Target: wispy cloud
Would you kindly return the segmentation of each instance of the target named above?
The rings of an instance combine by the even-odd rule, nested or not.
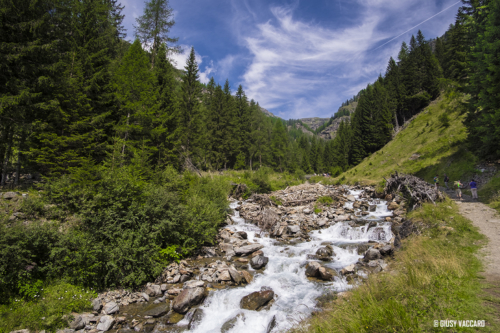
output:
[[[335,112],[340,103],[353,94],[353,86],[357,89],[376,79],[379,74],[384,73],[389,56],[397,54],[401,40],[390,43],[376,52],[370,52],[380,43],[393,37],[395,32],[411,23],[413,13],[408,11],[417,7],[420,19],[435,10],[435,4],[422,5],[418,0],[403,1],[397,0],[358,0],[358,12],[352,13],[356,23],[338,28],[326,27],[316,23],[303,21],[294,17],[295,5],[270,7],[273,19],[260,23],[256,23],[254,29],[235,29],[251,56],[251,60],[241,78],[248,95],[267,108],[286,117],[303,117],[313,115],[328,116]]]

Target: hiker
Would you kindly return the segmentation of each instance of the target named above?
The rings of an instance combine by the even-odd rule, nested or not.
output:
[[[444,180],[445,186],[448,190],[448,186],[449,178],[445,173],[444,176]]]
[[[469,184],[472,194],[472,198],[474,199],[478,199],[477,192],[477,185],[474,179],[473,178]]]
[[[438,176],[437,174],[434,178],[434,181],[436,189],[437,189],[439,185],[439,181]]]
[[[462,196],[461,187],[463,187],[463,184],[459,181],[461,180],[459,180],[455,182],[456,190],[455,189],[457,197],[458,198],[461,200],[462,200]]]

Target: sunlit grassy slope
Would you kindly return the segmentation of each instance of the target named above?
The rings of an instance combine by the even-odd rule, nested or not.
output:
[[[474,166],[477,159],[465,146],[466,130],[462,122],[464,117],[460,111],[460,98],[454,92],[446,96],[442,96],[433,102],[419,114],[383,148],[365,159],[362,163],[337,177],[342,182],[368,184],[378,183],[395,171],[416,175],[430,182],[437,173],[440,177],[441,184],[443,179],[443,174],[447,173],[451,181],[462,179],[474,173]]]

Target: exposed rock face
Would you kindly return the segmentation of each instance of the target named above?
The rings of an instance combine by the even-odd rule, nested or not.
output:
[[[249,310],[254,310],[258,311],[274,298],[274,292],[271,290],[266,290],[262,291],[254,292],[246,296],[241,299],[240,304],[241,308]]]
[[[199,287],[195,287],[197,288],[184,289],[177,297],[174,301],[173,308],[174,311],[181,314],[185,314],[191,307],[200,303],[205,298],[206,294],[205,288]]]

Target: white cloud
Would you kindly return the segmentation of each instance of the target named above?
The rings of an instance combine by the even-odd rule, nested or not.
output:
[[[214,61],[210,61],[210,65],[208,65],[206,66],[204,71],[202,71],[200,70],[199,74],[199,78],[200,82],[205,83],[205,84],[209,82],[211,75],[209,75],[215,72],[215,68],[213,62]]]
[[[379,74],[384,74],[389,57],[397,54],[401,43],[407,36],[402,37],[377,50],[373,51],[381,42],[388,40],[397,33],[415,22],[426,18],[438,11],[434,3],[422,3],[416,0],[403,1],[397,0],[357,0],[362,9],[354,15],[356,23],[343,28],[328,28],[315,23],[301,21],[294,18],[293,11],[295,7],[270,7],[274,18],[266,22],[255,24],[254,28],[248,26],[248,20],[242,20],[247,28],[235,27],[240,39],[251,55],[251,60],[242,77],[242,83],[249,97],[258,101],[262,106],[286,117],[329,116],[337,110],[331,110],[376,79]],[[417,32],[412,30],[409,34]]]
[[[180,45],[181,51],[182,52],[176,53],[172,53],[169,55],[169,59],[171,60],[173,65],[178,69],[184,69],[185,66],[190,54],[192,46],[186,45]],[[203,57],[195,51],[195,58],[198,65],[199,66],[203,61]]]

